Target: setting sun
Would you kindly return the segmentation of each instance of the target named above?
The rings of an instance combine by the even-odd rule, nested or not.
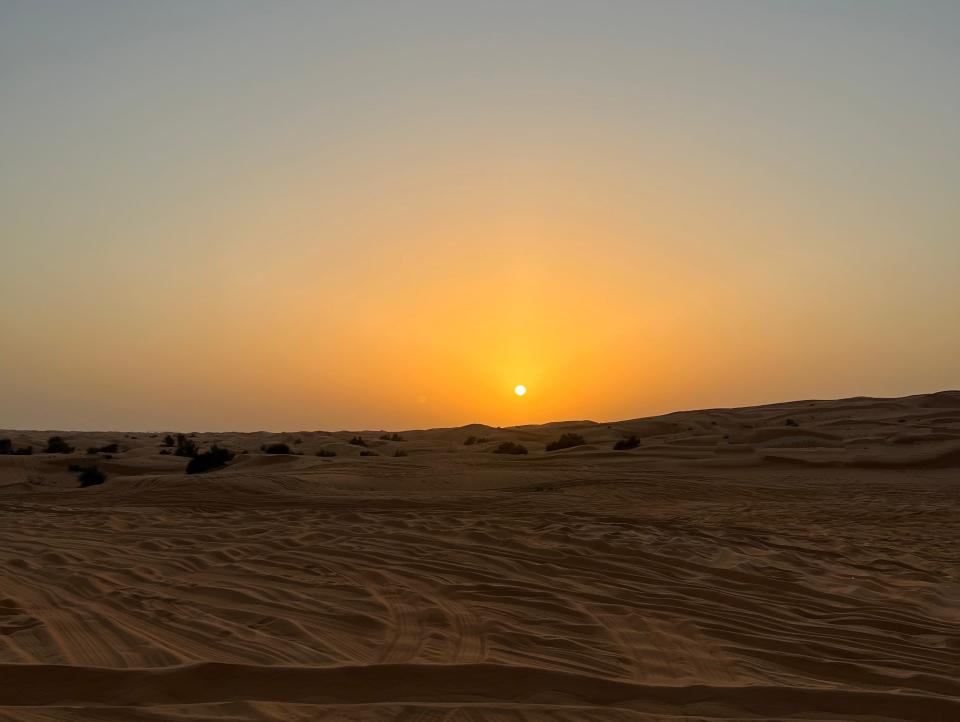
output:
[[[527,390],[525,386],[521,384],[522,385],[517,385],[514,389],[514,393],[518,396],[523,396],[526,394]]]

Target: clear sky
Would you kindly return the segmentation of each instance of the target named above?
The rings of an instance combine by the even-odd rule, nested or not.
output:
[[[483,422],[499,425],[573,418],[619,419],[687,408],[749,404],[801,398],[918,393],[960,387],[960,3],[913,0],[580,2],[324,2],[0,0],[0,428],[261,430],[404,428]],[[521,382],[530,390],[522,399],[511,392]]]

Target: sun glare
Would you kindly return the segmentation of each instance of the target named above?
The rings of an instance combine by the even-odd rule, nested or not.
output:
[[[526,394],[527,390],[525,386],[521,384],[522,385],[517,385],[514,389],[514,393],[518,396],[523,396]]]

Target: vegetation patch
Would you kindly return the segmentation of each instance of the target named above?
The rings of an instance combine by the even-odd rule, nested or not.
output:
[[[68,454],[73,452],[74,448],[67,443],[66,440],[59,436],[53,436],[48,439],[47,445],[45,449],[45,453]]]
[[[586,443],[585,439],[581,435],[573,433],[565,433],[558,439],[546,445],[546,451],[552,451],[580,446]]]
[[[520,444],[514,442],[506,441],[498,445],[492,452],[496,454],[503,454],[524,455],[528,453],[528,451],[526,447]]]
[[[97,467],[88,467],[79,470],[79,480],[81,488],[103,484],[106,480],[106,474],[98,469]]]
[[[641,444],[640,440],[636,435],[632,435],[628,438],[617,441],[613,446],[614,450],[628,450],[638,448]]]
[[[201,453],[191,458],[186,467],[186,474],[204,473],[224,466],[236,456],[232,451],[213,445],[207,452]]]
[[[176,442],[176,447],[173,454],[177,456],[193,458],[198,452],[197,444],[182,433],[177,435]]]

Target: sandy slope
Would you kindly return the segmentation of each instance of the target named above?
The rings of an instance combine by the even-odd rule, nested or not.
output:
[[[378,456],[362,457],[347,433],[197,434],[201,447],[215,442],[250,451],[219,472],[186,477],[181,458],[158,455],[160,438],[147,434],[63,434],[80,449],[116,441],[126,450],[109,459],[84,454],[0,457],[0,720],[754,720],[959,720],[960,700],[960,392],[906,398],[803,402],[745,409],[698,411],[610,424],[584,422],[504,429],[480,427],[404,432],[402,442],[379,441],[379,432],[363,433]],[[68,465],[94,460],[111,476],[103,486],[79,490]],[[588,438],[587,446],[545,454],[543,444],[572,429]],[[532,450],[526,458],[490,454],[498,440],[521,441]],[[262,443],[285,440],[303,456],[256,454]],[[43,443],[53,432],[0,432],[18,445]],[[639,449],[614,453],[612,442],[632,433],[642,438]],[[463,446],[467,435],[489,436],[489,444]],[[335,459],[314,456],[320,447],[338,451]]]

